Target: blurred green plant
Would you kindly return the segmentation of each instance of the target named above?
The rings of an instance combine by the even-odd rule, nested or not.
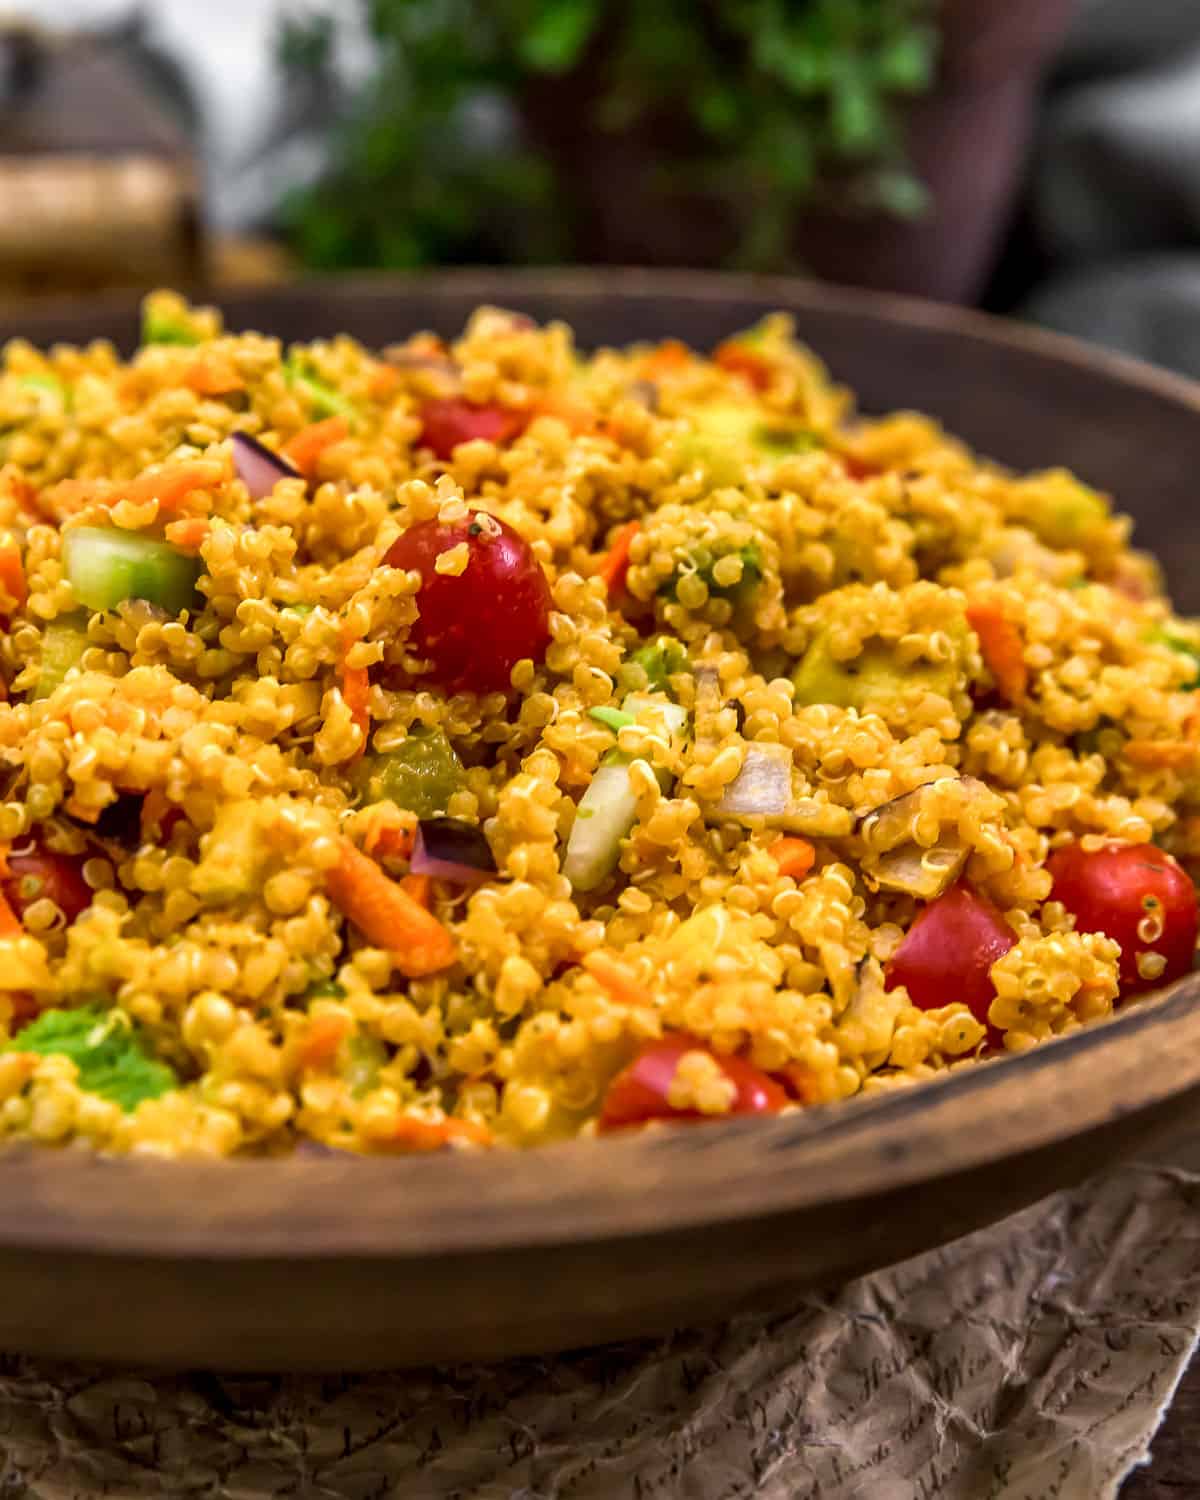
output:
[[[821,204],[912,219],[924,211],[927,194],[907,163],[899,120],[905,101],[929,89],[938,53],[935,0],[542,0],[358,0],[375,55],[373,73],[336,114],[328,168],[313,184],[291,194],[284,207],[285,230],[303,261],[321,268],[575,259],[572,207],[587,183],[562,181],[552,153],[540,148],[526,107],[532,93],[552,80],[580,85],[572,98],[590,130],[615,135],[652,134],[657,122],[670,121],[672,140],[686,123],[687,148],[653,147],[662,194],[713,193],[735,210],[742,231],[735,261],[756,268],[788,266],[797,212]],[[327,14],[288,19],[281,32],[278,59],[292,89],[330,98],[338,23]]]

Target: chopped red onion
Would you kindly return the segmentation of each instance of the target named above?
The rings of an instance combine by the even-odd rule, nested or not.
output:
[[[774,744],[748,746],[740,773],[726,789],[717,809],[718,814],[733,816],[779,816],[787,812],[792,802],[792,753],[786,746]]]
[[[301,477],[296,469],[284,458],[271,450],[247,433],[236,431],[231,437],[235,468],[238,476],[246,486],[252,500],[259,500],[269,495],[280,480]]]
[[[418,825],[410,866],[411,872],[466,885],[479,884],[496,874],[495,860],[484,834],[474,825],[455,818],[440,817],[421,820]]]

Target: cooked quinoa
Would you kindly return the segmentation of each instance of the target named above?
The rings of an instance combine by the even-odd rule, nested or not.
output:
[[[1199,627],[1172,614],[1153,562],[1129,548],[1129,521],[1066,471],[1013,476],[911,412],[865,419],[778,315],[704,356],[674,342],[581,355],[568,328],[485,307],[451,345],[427,333],[378,351],[344,337],[288,348],[159,292],[146,301],[143,347],[126,363],[111,346],[7,347],[0,384],[0,853],[0,1134],[169,1155],[525,1146],[645,1121],[803,1108],[922,1079],[1066,1032],[1181,972],[1195,945],[1195,897],[1179,866],[1200,855]],[[1132,927],[1095,917],[1062,870],[1149,847],[1163,886],[1138,887]]]

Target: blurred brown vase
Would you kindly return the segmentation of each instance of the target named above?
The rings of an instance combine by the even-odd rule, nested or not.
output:
[[[909,106],[906,137],[912,165],[930,193],[930,208],[916,221],[819,206],[805,213],[795,229],[794,252],[799,265],[826,279],[958,302],[973,301],[986,278],[1011,213],[1032,133],[1039,84],[1076,8],[1076,0],[944,0],[940,67],[934,89]],[[588,100],[597,96],[603,60],[593,57],[575,73],[543,83],[525,101],[528,127],[567,183],[573,184],[577,255],[590,263],[705,266],[729,263],[740,241],[737,209],[729,198],[701,191],[662,193],[665,161],[703,163],[704,145],[685,122],[667,117],[648,119],[640,130],[609,134],[595,129]]]

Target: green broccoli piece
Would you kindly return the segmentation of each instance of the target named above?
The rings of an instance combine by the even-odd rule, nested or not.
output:
[[[632,659],[646,673],[649,691],[669,691],[669,677],[686,670],[688,664],[688,654],[683,644],[672,636],[661,636],[634,653]]]
[[[125,1113],[131,1112],[144,1100],[156,1098],[180,1086],[174,1070],[152,1056],[141,1032],[120,1010],[88,1005],[72,1009],[45,1011],[8,1042],[5,1050],[67,1056],[77,1065],[79,1088],[118,1104]]]
[[[1146,638],[1151,642],[1167,646],[1173,651],[1189,660],[1192,666],[1192,676],[1181,686],[1185,691],[1200,687],[1200,645],[1184,638],[1165,628],[1160,627],[1153,630]]]
[[[750,542],[737,549],[735,553],[741,559],[743,566],[742,577],[733,585],[723,585],[716,583],[712,570],[719,559],[730,554],[725,552],[715,553],[706,546],[697,547],[690,555],[690,562],[695,566],[688,570],[678,566],[672,575],[661,584],[658,591],[661,596],[674,601],[678,596],[678,585],[686,571],[695,571],[706,583],[711,597],[726,600],[736,607],[743,605],[751,598],[763,576],[762,554],[757,544]]]
[[[185,321],[156,311],[153,307],[143,307],[141,328],[141,342],[142,346],[155,344],[162,345],[195,346],[201,342],[201,338]]]
[[[302,360],[294,353],[285,360],[284,373],[288,383],[305,396],[315,416],[325,418],[339,415],[352,416],[356,409],[353,402],[329,385],[303,364]]]

